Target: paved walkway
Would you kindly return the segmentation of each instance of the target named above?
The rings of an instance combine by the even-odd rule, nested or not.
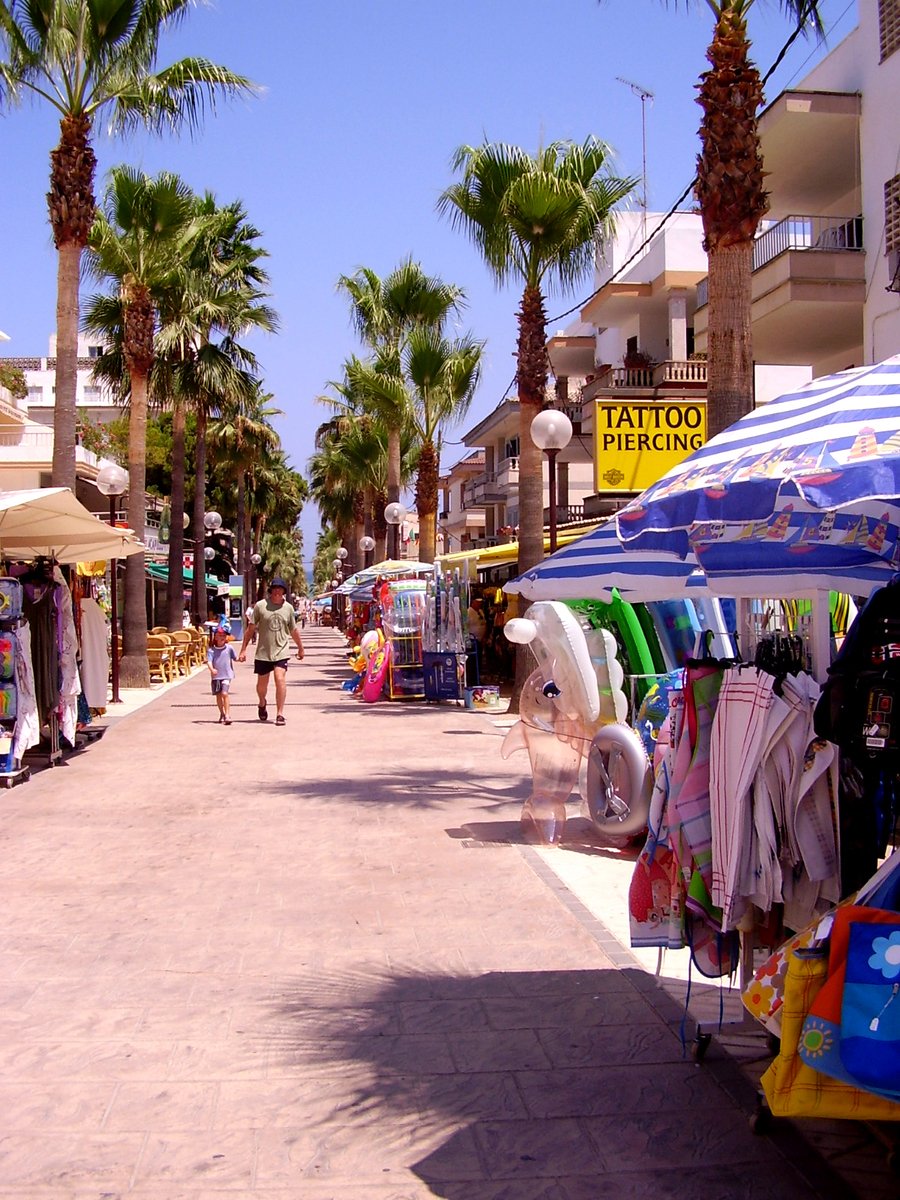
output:
[[[252,1200],[601,1200],[605,1197],[805,1198],[894,1195],[883,1161],[871,1146],[825,1164],[785,1122],[764,1138],[750,1133],[748,1077],[713,1047],[703,1068],[684,1056],[678,1033],[681,1011],[569,888],[544,853],[516,844],[516,819],[526,787],[524,756],[504,763],[497,752],[504,731],[491,717],[448,706],[363,705],[337,688],[346,673],[336,631],[306,630],[307,662],[290,668],[286,727],[258,723],[250,667],[239,668],[231,727],[219,726],[205,675],[196,675],[113,725],[98,743],[0,797],[0,1198]]]

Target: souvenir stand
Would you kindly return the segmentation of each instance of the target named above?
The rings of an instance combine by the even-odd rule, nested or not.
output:
[[[425,697],[422,638],[426,606],[426,584],[424,580],[392,580],[383,584],[380,593],[384,634],[390,645],[389,664],[387,678],[387,693],[390,699],[408,699]]]
[[[1,783],[7,787],[28,777],[25,755],[34,755],[43,737],[49,765],[55,765],[62,757],[61,738],[74,747],[82,687],[77,661],[79,641],[72,593],[59,565],[104,557],[126,557],[144,550],[128,529],[113,529],[98,520],[78,502],[69,489],[55,488],[0,493],[0,553],[7,569],[0,583],[0,667],[2,673],[4,717],[0,731]]]
[[[870,892],[885,854],[897,877],[898,786],[896,712],[900,712],[900,674],[894,664],[898,585],[890,583],[900,561],[900,358],[822,379],[757,409],[697,451],[618,512],[615,521],[625,588],[630,556],[637,574],[655,560],[688,572],[702,565],[699,585],[742,600],[736,628],[742,654],[735,662],[700,654],[686,668],[683,691],[660,728],[648,837],[634,874],[629,902],[633,945],[689,946],[693,961],[709,976],[729,974],[740,939],[744,1004],[780,1042],[780,1051],[763,1080],[767,1100],[778,1115],[900,1118],[900,892]],[[837,670],[848,645],[859,647],[868,606],[857,616],[836,659],[828,593],[835,591],[885,606],[895,624],[880,621],[851,673]],[[750,600],[760,595],[809,602],[808,624],[774,637],[757,626],[755,646],[745,636],[754,624]],[[595,566],[581,547],[567,572],[559,567],[571,546],[535,569],[548,582],[589,590]],[[856,938],[869,949],[855,959],[841,915],[854,893],[870,915],[877,899],[880,928]],[[828,1005],[817,1009],[814,994],[825,976],[832,987]],[[776,948],[753,977],[753,949]],[[789,931],[804,940],[782,944]],[[789,987],[796,966],[797,992]]]
[[[466,640],[463,616],[468,607],[468,586],[462,579],[459,571],[442,572],[436,567],[434,577],[427,582],[423,627],[423,649],[424,695],[427,700],[462,700],[466,671]]]

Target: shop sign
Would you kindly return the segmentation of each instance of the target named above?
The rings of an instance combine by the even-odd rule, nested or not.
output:
[[[597,492],[641,491],[655,482],[670,469],[703,445],[706,439],[706,402],[676,402],[612,403],[597,401],[595,414],[594,465],[595,488]]]

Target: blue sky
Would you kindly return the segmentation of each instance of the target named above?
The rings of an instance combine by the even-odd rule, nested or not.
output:
[[[465,451],[453,441],[496,406],[514,371],[516,292],[496,290],[474,249],[434,211],[438,195],[453,179],[449,160],[458,144],[502,140],[533,150],[549,140],[600,136],[616,150],[616,168],[622,175],[642,173],[641,100],[619,76],[654,94],[645,106],[650,209],[666,211],[693,177],[700,114],[694,91],[711,35],[712,18],[706,3],[665,5],[661,0],[335,0],[212,0],[164,42],[161,64],[186,54],[202,54],[250,77],[265,89],[260,98],[224,105],[196,138],[111,140],[98,135],[99,177],[118,162],[176,171],[196,190],[212,190],[223,203],[240,197],[264,236],[281,332],[255,342],[268,388],[283,413],[278,429],[295,468],[304,470],[326,410],[313,401],[357,346],[336,279],[364,264],[384,275],[410,253],[429,272],[465,288],[469,301],[460,325],[488,342],[483,380],[465,425],[448,432],[445,468]],[[27,103],[0,122],[4,180],[0,201],[5,236],[0,327],[11,337],[4,354],[44,354],[55,319],[56,259],[45,214],[50,152],[59,134],[49,106]],[[822,0],[828,46],[799,38],[766,87],[768,101],[794,83],[856,26],[856,0]],[[758,0],[749,22],[756,64],[767,72],[791,29],[776,0]],[[547,313],[554,317],[590,294],[588,280],[576,293],[550,297]],[[307,557],[313,551],[319,516],[310,506],[302,519]]]

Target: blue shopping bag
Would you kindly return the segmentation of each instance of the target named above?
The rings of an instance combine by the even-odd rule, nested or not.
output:
[[[900,913],[896,921],[889,923],[851,923],[841,1011],[840,1057],[849,1074],[864,1087],[896,1089],[900,1078]]]

